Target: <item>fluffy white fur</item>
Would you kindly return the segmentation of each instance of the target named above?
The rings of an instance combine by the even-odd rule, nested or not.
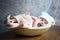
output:
[[[49,28],[50,26],[55,24],[55,23],[54,18],[47,13],[46,12],[42,12],[40,16],[39,15],[39,18],[33,16],[31,16],[28,14],[21,14],[13,17],[15,18],[17,18],[15,19],[19,22],[17,23],[8,23],[12,26],[9,28],[14,28],[19,26],[19,25],[23,24],[23,28],[34,29],[40,29],[44,28]],[[43,26],[44,27],[37,27],[37,23],[40,22],[41,19],[38,19],[41,17],[45,18],[48,22],[49,23],[45,25],[44,23]],[[12,21],[10,20],[10,15],[7,17],[8,21]],[[35,20],[35,21],[32,19],[33,17]],[[32,25],[33,23],[34,21],[34,25]],[[11,20],[13,21],[15,20]],[[54,23],[52,23],[53,21]],[[21,24],[21,22],[22,22],[22,23]],[[35,27],[32,27],[33,26]],[[48,26],[49,26],[49,27],[48,27]]]

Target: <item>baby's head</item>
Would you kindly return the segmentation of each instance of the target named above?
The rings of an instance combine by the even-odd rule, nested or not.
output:
[[[14,18],[10,18],[10,16],[8,16],[6,20],[5,19],[4,24],[8,25],[6,26],[12,26],[9,24],[13,23],[17,23],[19,22],[15,19],[17,18],[12,17]]]

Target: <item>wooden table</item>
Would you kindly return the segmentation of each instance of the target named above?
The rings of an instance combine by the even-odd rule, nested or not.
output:
[[[0,34],[0,40],[60,40],[60,26],[54,26],[50,28],[47,32],[42,35],[31,37],[24,36],[15,34],[16,33],[11,32],[11,31]]]

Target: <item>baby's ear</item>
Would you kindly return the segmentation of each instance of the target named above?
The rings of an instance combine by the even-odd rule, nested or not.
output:
[[[55,25],[55,20],[53,20],[52,25]]]
[[[6,27],[9,27],[12,26],[7,23],[7,19],[5,19],[4,24]]]
[[[7,24],[7,19],[5,19],[4,24]]]

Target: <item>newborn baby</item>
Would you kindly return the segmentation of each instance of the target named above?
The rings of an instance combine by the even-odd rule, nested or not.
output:
[[[29,12],[24,13],[26,14],[22,14],[12,17],[14,18],[10,18],[10,15],[7,17],[6,24],[10,26],[9,28],[13,28],[17,27],[24,28],[28,28],[32,29],[33,28],[37,28],[45,26],[48,24],[53,24],[50,22],[53,22],[54,23],[53,17],[49,16],[50,19],[48,21],[48,17],[45,17],[47,16],[42,13],[44,15],[40,15],[39,18],[32,16],[31,17]],[[52,19],[53,21],[51,21]]]

